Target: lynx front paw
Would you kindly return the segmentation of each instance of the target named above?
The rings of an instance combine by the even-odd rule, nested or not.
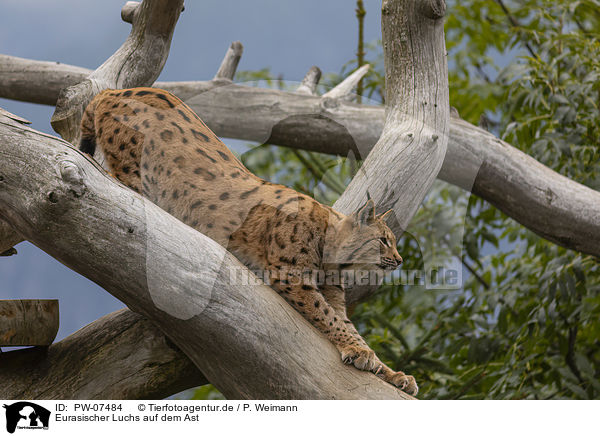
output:
[[[342,361],[346,364],[353,364],[357,369],[368,371],[373,371],[377,369],[379,363],[374,351],[368,348],[354,345],[347,345],[340,349]]]
[[[386,381],[394,385],[408,394],[415,396],[418,392],[418,387],[415,380],[414,376],[404,374],[404,373],[400,371],[398,372],[393,372],[392,374],[380,377]]]

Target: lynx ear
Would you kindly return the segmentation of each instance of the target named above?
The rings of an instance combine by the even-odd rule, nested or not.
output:
[[[385,218],[394,210],[392,209],[389,210],[382,214],[377,215],[376,219],[385,220]]]
[[[375,205],[372,199],[369,199],[359,210],[355,212],[355,221],[361,224],[366,224],[371,222],[375,220]]]

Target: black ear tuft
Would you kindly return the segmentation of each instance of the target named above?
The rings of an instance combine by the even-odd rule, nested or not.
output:
[[[368,199],[366,203],[355,213],[355,219],[358,223],[363,224],[367,224],[375,220],[375,205],[372,199]]]

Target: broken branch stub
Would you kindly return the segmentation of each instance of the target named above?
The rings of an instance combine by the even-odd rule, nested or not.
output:
[[[370,67],[368,63],[359,68],[346,78],[340,83],[322,96],[323,99],[336,99],[351,100],[354,96],[352,92],[353,90],[361,79],[368,71]]]
[[[307,73],[303,79],[301,83],[295,92],[298,94],[311,95],[317,95],[316,89],[321,77],[322,73],[320,69],[316,66],[312,66]]]
[[[239,62],[243,53],[243,46],[240,41],[236,41],[231,44],[226,53],[218,70],[213,79],[214,80],[220,80],[233,81]]]

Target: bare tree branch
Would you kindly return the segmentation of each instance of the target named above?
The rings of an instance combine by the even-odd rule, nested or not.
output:
[[[347,188],[334,205],[335,209],[347,214],[357,210],[370,194],[381,213],[393,208],[395,218],[386,222],[398,236],[405,230],[436,178],[443,163],[447,148],[450,117],[448,79],[444,33],[445,0],[384,0],[382,6],[382,34],[385,62],[386,102],[386,116],[382,134]],[[376,292],[377,285],[349,287],[346,291],[354,300]]]
[[[235,75],[235,73],[243,52],[243,45],[238,41],[234,41],[231,45],[226,54],[221,64],[219,69],[215,75],[213,80],[223,80],[232,81]]]
[[[103,317],[77,331],[63,340],[48,347],[30,348],[2,353],[0,360],[2,379],[0,386],[0,398],[12,399],[161,399],[186,389],[208,383],[206,379],[190,360],[149,321],[127,309],[123,309]]]
[[[340,83],[322,96],[324,98],[350,100],[354,99],[354,94],[352,92],[359,82],[368,71],[371,66],[367,64],[362,66],[355,71],[346,78]]]
[[[438,177],[472,192],[493,204],[505,213],[531,230],[547,239],[564,247],[600,257],[600,193],[562,176],[484,130],[456,117],[451,119],[448,149]],[[172,92],[190,105],[217,135],[345,156],[350,152],[365,158],[381,135],[384,121],[383,107],[358,105],[332,99],[326,106],[320,97],[238,85],[219,87],[212,81],[198,82],[158,82],[154,85]],[[0,55],[0,97],[53,105],[61,87],[76,83],[89,74],[89,70],[56,63],[29,60]]]
[[[0,97],[21,101],[55,106],[60,92],[64,88],[72,86],[85,80],[92,72],[91,70],[57,62],[37,61],[6,55],[0,55]]]
[[[386,118],[381,136],[365,160],[359,171],[334,207],[345,213],[350,213],[358,208],[366,199],[368,190],[378,208],[385,210],[394,208],[400,229],[404,230],[434,181],[443,163],[448,140],[449,113],[448,80],[443,24],[445,0],[425,2],[413,1],[384,0],[382,8],[382,28],[386,75]]]
[[[307,73],[303,79],[300,85],[296,90],[296,93],[300,94],[309,95],[316,95],[317,93],[316,89],[321,77],[322,73],[320,69],[316,66],[312,66]]]

